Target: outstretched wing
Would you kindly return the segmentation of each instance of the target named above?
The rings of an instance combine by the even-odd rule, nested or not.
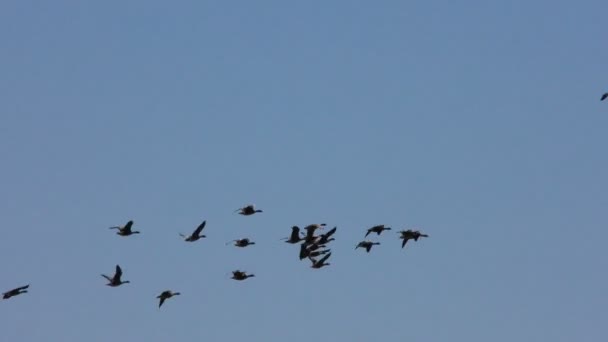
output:
[[[373,230],[371,227],[370,229],[368,229],[366,234],[365,235],[366,238]]]
[[[160,298],[159,304],[159,308],[160,308],[166,299],[166,297],[162,296]]]
[[[329,238],[331,236],[336,232],[337,228],[338,227],[335,227],[333,228],[329,231],[327,233],[323,234],[325,237],[325,238]]]
[[[403,238],[402,247],[403,249],[406,244],[408,240],[408,238]]]
[[[319,260],[319,263],[322,264],[330,257],[332,253],[331,252],[327,254],[324,257]]]
[[[20,291],[30,288],[29,287],[30,285],[29,284],[21,287],[19,287],[15,290]]]
[[[290,234],[290,239],[291,241],[295,241],[299,240],[299,231],[300,231],[299,227],[295,226],[293,226],[292,229],[291,236]]]
[[[202,231],[206,224],[206,220],[204,221],[198,226],[194,232],[195,235],[200,235],[201,231]]]

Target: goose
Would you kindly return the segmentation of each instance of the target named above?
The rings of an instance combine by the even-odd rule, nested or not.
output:
[[[246,272],[238,270],[236,270],[232,272],[233,274],[232,279],[234,279],[240,281],[245,280],[250,277],[255,277],[255,275],[253,274],[246,274]]]
[[[370,233],[377,233],[377,235],[379,235],[385,230],[391,230],[391,228],[389,227],[385,227],[385,225],[377,225],[367,229],[367,233],[365,235],[366,238]]]
[[[328,250],[314,251],[310,251],[308,257],[317,257],[331,252],[331,249],[326,249]]]
[[[326,246],[314,243],[310,244],[304,243],[300,245],[300,250],[299,257],[301,261],[311,255],[311,251],[312,253],[320,248],[324,248]]]
[[[332,253],[331,252],[327,254],[324,257],[319,260],[317,260],[311,257],[309,257],[312,263],[311,268],[319,269],[320,268],[330,265],[330,263],[325,263],[326,260],[330,257]]]
[[[113,278],[103,274],[100,275],[102,276],[108,280],[109,282],[110,283],[106,284],[108,286],[115,287],[119,286],[123,284],[130,283],[130,281],[122,281],[121,278],[122,274],[122,270],[119,265],[116,265],[116,269]]]
[[[29,285],[22,286],[3,293],[3,299],[8,299],[14,296],[29,292],[26,290],[28,289],[30,285],[28,284]]]
[[[137,231],[132,231],[131,229],[133,225],[134,221],[130,220],[123,227],[117,226],[110,227],[109,229],[118,229],[117,235],[124,236],[128,236],[134,234],[138,234],[141,232]]]
[[[162,306],[165,300],[170,298],[174,296],[180,295],[180,292],[173,292],[170,290],[166,290],[156,297],[157,298],[159,299],[159,308]]]
[[[286,240],[285,242],[287,243],[294,244],[299,242],[303,240],[303,237],[300,236],[300,228],[297,226],[292,226],[292,231],[289,237],[281,239],[282,240]]]
[[[233,240],[227,243],[234,242],[234,246],[239,247],[247,247],[247,246],[255,244],[255,242],[251,241],[247,238],[245,238],[241,239]]]
[[[403,239],[402,246],[403,249],[408,240],[412,239],[416,241],[421,237],[428,237],[428,235],[427,234],[423,234],[419,231],[418,230],[414,231],[410,229],[402,231],[398,232],[401,234],[400,239]]]
[[[187,236],[181,233],[179,235],[184,238],[185,238],[185,241],[189,242],[193,242],[206,237],[206,235],[200,235],[201,231],[205,228],[206,223],[206,219],[195,229],[191,235]]]
[[[263,211],[258,209],[258,210],[255,209],[255,205],[254,204],[250,204],[248,205],[243,207],[236,210],[235,212],[239,212],[239,214],[246,216],[252,215],[256,213],[262,213]]]
[[[362,241],[360,242],[359,242],[355,249],[355,250],[360,247],[363,248],[365,248],[368,253],[369,253],[373,245],[380,245],[380,242]]]
[[[317,237],[314,236],[314,234],[315,230],[319,229],[323,229],[323,227],[327,225],[323,223],[321,224],[312,224],[305,227],[306,233],[304,240],[307,243],[312,243]]]
[[[601,101],[604,101],[607,97],[608,99],[608,93],[604,93],[601,97]]]
[[[338,227],[334,227],[326,233],[319,236],[315,241],[316,244],[323,245],[328,243],[331,241],[336,240],[333,238],[329,238],[336,232],[337,228]]]

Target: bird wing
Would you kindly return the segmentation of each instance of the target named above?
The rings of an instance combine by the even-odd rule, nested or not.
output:
[[[23,290],[28,289],[30,285],[29,284],[21,287],[19,287],[15,290],[19,291]]]
[[[290,234],[290,239],[291,241],[295,241],[299,240],[299,231],[300,231],[299,227],[295,226],[293,226],[292,229],[291,236]]]
[[[327,254],[324,257],[319,260],[319,263],[322,264],[331,256],[331,252]]]
[[[407,238],[403,238],[402,247],[403,249],[406,244],[408,240]]]
[[[206,224],[206,220],[202,222],[196,229],[194,233],[194,234],[199,235],[205,226]]]
[[[116,281],[119,281],[121,277],[123,272],[122,271],[122,270],[119,265],[116,265],[116,269],[115,273],[114,278]]]
[[[166,299],[166,298],[165,296],[161,296],[160,299],[159,304],[159,308],[160,308]]]
[[[331,230],[324,234],[323,235],[326,239],[333,235],[336,232],[337,228],[338,227],[335,227],[331,229]]]
[[[602,101],[606,99],[607,97],[608,99],[608,93],[604,93],[601,98]]]
[[[109,277],[109,276],[102,274],[101,275],[101,276],[108,280],[110,282],[112,282],[112,278]]]
[[[368,229],[366,234],[365,235],[366,238],[373,230],[372,229]]]

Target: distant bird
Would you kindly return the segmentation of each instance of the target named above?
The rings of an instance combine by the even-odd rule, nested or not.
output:
[[[601,101],[604,101],[607,97],[608,99],[608,93],[604,93],[601,97]]]
[[[391,230],[391,228],[389,227],[385,227],[385,225],[377,225],[367,229],[367,233],[365,235],[366,238],[370,233],[377,233],[377,235],[379,235],[385,230]]]
[[[331,253],[329,253],[319,260],[314,259],[313,257],[309,257],[312,263],[311,267],[317,269],[330,265],[330,263],[325,263],[325,262],[331,255]]]
[[[227,243],[234,242],[234,246],[239,247],[247,247],[247,246],[255,244],[255,242],[251,241],[247,238],[245,238],[241,239],[233,240]]]
[[[110,282],[106,285],[108,286],[115,287],[119,286],[123,284],[130,283],[130,281],[122,281],[121,278],[123,272],[119,265],[116,265],[116,269],[113,278],[103,274],[100,274]]]
[[[202,231],[206,224],[206,220],[205,220],[195,229],[191,235],[187,236],[184,236],[186,235],[180,233],[179,235],[184,238],[185,238],[185,241],[189,242],[193,242],[206,237],[206,235],[199,235]]]
[[[306,230],[306,234],[304,240],[307,243],[312,243],[317,237],[314,236],[314,232],[318,229],[323,229],[323,227],[327,225],[323,223],[321,224],[312,224],[305,227],[303,228]]]
[[[239,212],[239,214],[247,216],[252,215],[256,213],[261,213],[264,211],[260,210],[256,210],[254,205],[252,204],[251,204],[244,207],[238,209],[234,212]]]
[[[401,234],[400,239],[403,239],[402,246],[403,249],[408,240],[412,239],[416,241],[421,237],[428,237],[428,235],[427,234],[423,234],[419,231],[418,230],[414,231],[410,229],[408,230],[400,231],[399,233]]]
[[[286,240],[285,242],[287,243],[294,244],[299,242],[303,240],[303,237],[300,236],[300,228],[297,226],[292,226],[292,231],[289,238],[284,238],[281,240]]]
[[[8,299],[14,296],[29,292],[26,290],[28,289],[30,285],[28,284],[29,285],[22,286],[3,293],[3,299]]]
[[[362,241],[360,242],[359,242],[355,249],[355,250],[360,247],[366,249],[367,253],[369,253],[373,245],[380,245],[380,242]]]
[[[118,235],[123,236],[128,236],[134,234],[138,234],[141,232],[137,231],[132,231],[133,222],[134,221],[130,220],[123,227],[117,226],[111,227],[108,229],[116,229],[120,230],[117,233]]]
[[[323,234],[318,237],[319,238],[315,240],[315,243],[318,244],[323,245],[328,243],[331,241],[336,240],[333,238],[329,238],[336,232],[337,228],[338,227],[334,227],[326,233]]]
[[[170,290],[165,290],[159,295],[155,298],[161,299],[159,301],[159,308],[162,306],[165,300],[170,298],[174,296],[180,295],[180,292],[173,292]]]
[[[236,270],[232,272],[233,274],[232,279],[238,280],[241,281],[246,279],[250,277],[255,277],[255,275],[253,274],[245,274],[247,273],[239,270]]]

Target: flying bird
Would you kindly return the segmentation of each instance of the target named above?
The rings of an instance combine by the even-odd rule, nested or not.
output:
[[[403,239],[402,246],[403,249],[408,240],[412,239],[417,242],[420,237],[428,237],[428,235],[427,234],[423,234],[419,231],[418,230],[414,231],[410,229],[402,231],[398,232],[401,234],[400,239]]]
[[[356,251],[356,249],[361,247],[366,249],[367,253],[369,253],[373,245],[380,245],[380,242],[362,241],[360,242],[359,242],[355,249]]]
[[[239,214],[246,216],[252,215],[256,213],[261,213],[264,211],[257,209],[254,208],[256,207],[252,204],[250,204],[246,206],[238,209],[234,212],[239,212]]]
[[[180,292],[173,292],[170,290],[166,290],[156,297],[157,298],[159,299],[159,308],[162,306],[166,299],[168,299],[174,296],[180,295]]]
[[[180,233],[179,235],[184,238],[185,238],[185,241],[189,242],[193,242],[206,237],[206,235],[200,235],[200,234],[205,227],[206,223],[206,219],[195,229],[191,235],[187,236],[184,236],[186,235]]]
[[[29,285],[22,286],[3,293],[3,299],[8,299],[14,296],[29,292],[26,290],[28,289],[30,285],[28,284]]]
[[[317,244],[323,245],[328,243],[331,241],[336,240],[333,238],[329,238],[336,232],[337,228],[338,227],[334,227],[326,233],[320,235],[315,241],[316,245]]]
[[[331,252],[327,254],[324,257],[319,260],[314,259],[314,258],[309,256],[309,260],[310,259],[312,263],[311,268],[319,269],[320,268],[330,265],[330,263],[325,263],[326,260],[331,256]]]
[[[106,284],[108,286],[115,287],[119,286],[123,284],[130,283],[130,281],[122,281],[121,278],[123,272],[119,265],[116,265],[116,269],[113,278],[103,274],[100,275],[102,276],[108,280],[109,282],[110,283]]]
[[[285,242],[287,243],[294,244],[299,242],[303,240],[303,237],[300,236],[300,228],[297,226],[292,226],[292,231],[289,237],[288,238],[284,238],[281,240],[286,240]]]
[[[236,270],[232,272],[233,274],[232,279],[234,279],[240,281],[244,280],[250,277],[255,277],[255,275],[253,274],[245,274],[247,273],[239,270]]]
[[[389,227],[385,227],[385,225],[377,225],[367,229],[367,233],[365,235],[366,238],[370,233],[377,233],[377,235],[379,235],[385,230],[391,230],[391,228]]]
[[[109,229],[118,229],[118,230],[117,234],[121,236],[128,236],[134,234],[138,234],[141,232],[137,231],[132,231],[132,227],[134,222],[130,219],[123,227],[117,226],[110,227]]]
[[[604,93],[601,97],[601,101],[604,101],[607,97],[608,99],[608,93]]]
[[[255,244],[255,242],[251,241],[247,238],[245,238],[241,239],[233,240],[227,243],[234,242],[234,246],[239,247],[247,247],[247,246]]]
[[[318,237],[314,236],[314,232],[318,229],[322,229],[327,225],[323,223],[321,224],[312,224],[305,227],[303,228],[306,230],[306,234],[304,240],[307,243],[312,243]]]

